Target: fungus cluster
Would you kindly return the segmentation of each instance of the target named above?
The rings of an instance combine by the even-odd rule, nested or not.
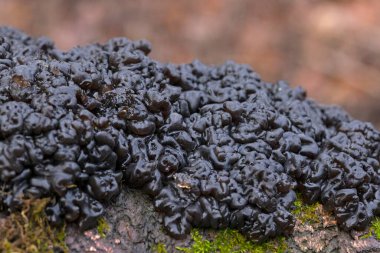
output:
[[[18,31],[8,28],[0,28],[0,209],[8,212],[20,210],[23,198],[52,198],[46,210],[49,220],[58,225],[64,221],[77,222],[82,229],[93,227],[104,211],[104,204],[118,194],[122,186],[138,188],[150,195],[157,210],[163,214],[163,225],[171,236],[179,238],[190,232],[191,227],[235,228],[254,241],[262,241],[273,236],[291,234],[296,220],[291,213],[297,192],[301,192],[308,203],[319,201],[334,214],[340,227],[345,230],[366,228],[373,217],[380,214],[380,133],[370,124],[355,120],[339,108],[321,105],[306,98],[305,91],[300,88],[291,88],[283,81],[274,84],[266,83],[247,66],[228,62],[220,66],[207,66],[197,61],[182,65],[164,64],[153,60],[147,56],[151,49],[148,42],[116,38],[106,43],[74,48],[66,53],[56,49],[51,41],[45,38],[34,39]]]

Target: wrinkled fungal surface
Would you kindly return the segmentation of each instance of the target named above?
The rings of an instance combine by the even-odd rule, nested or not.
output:
[[[380,214],[380,133],[370,124],[353,119],[344,111],[336,107],[320,105],[306,98],[305,91],[300,88],[291,89],[283,80],[274,84],[266,83],[247,66],[228,62],[220,66],[207,66],[197,61],[184,65],[162,64],[149,58],[150,46],[147,41],[131,41],[125,38],[115,38],[106,43],[74,48],[67,52],[58,51],[50,40],[43,38],[34,39],[14,29],[0,28],[0,209],[7,212],[20,210],[23,198],[52,198],[46,210],[50,222],[58,225],[65,221],[78,223],[83,230],[92,227],[103,213],[104,205],[120,192],[121,186],[140,189],[150,195],[157,210],[163,214],[163,224],[169,234],[178,239],[189,233],[192,227],[235,228],[252,240],[261,241],[273,236],[290,234],[295,224],[295,219],[291,212],[297,191],[301,193],[308,203],[319,201],[334,214],[340,227],[345,230],[365,229],[373,217]]]

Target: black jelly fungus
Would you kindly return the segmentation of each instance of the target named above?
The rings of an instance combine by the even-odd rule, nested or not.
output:
[[[45,209],[51,223],[59,225],[64,221],[77,222],[82,229],[92,228],[104,211],[104,205],[120,192],[122,185],[141,189],[152,197],[156,210],[163,213],[163,224],[171,236],[179,238],[190,232],[191,227],[236,228],[252,240],[261,241],[273,236],[290,234],[295,224],[295,219],[291,212],[298,190],[309,203],[319,201],[334,214],[340,227],[345,230],[366,228],[374,216],[380,214],[380,134],[371,124],[355,120],[338,107],[321,105],[306,98],[303,88],[291,88],[283,81],[274,84],[266,83],[247,66],[228,62],[219,66],[207,66],[198,61],[183,65],[163,64],[149,58],[150,44],[145,41],[131,41],[125,38],[115,38],[106,43],[77,47],[67,52],[56,49],[53,43],[45,39],[34,39],[14,29],[0,27],[0,210],[13,212],[21,209],[21,198],[51,198],[51,202]]]

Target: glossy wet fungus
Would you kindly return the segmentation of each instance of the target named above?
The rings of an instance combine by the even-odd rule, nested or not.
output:
[[[340,227],[345,230],[367,228],[373,217],[380,214],[380,133],[370,124],[353,119],[339,108],[321,105],[306,98],[305,91],[300,88],[291,89],[284,81],[273,84],[265,82],[247,66],[228,62],[220,66],[207,66],[197,61],[190,64],[176,65],[159,63],[148,57],[150,46],[147,42],[116,38],[106,43],[74,48],[67,52],[60,51],[46,38],[33,39],[18,31],[7,28],[0,28],[0,158],[1,208],[5,211],[18,211],[22,206],[21,198],[52,198],[46,212],[52,224],[76,221],[82,229],[93,227],[104,211],[103,205],[119,193],[122,186],[141,189],[152,197],[156,209],[164,214],[163,224],[169,234],[177,238],[189,233],[192,227],[231,228],[237,229],[252,240],[261,241],[273,236],[290,234],[296,222],[291,212],[296,196],[295,191],[301,192],[308,203],[319,201],[334,214]]]

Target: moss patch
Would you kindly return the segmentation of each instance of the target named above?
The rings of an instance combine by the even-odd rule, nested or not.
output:
[[[54,228],[49,225],[44,210],[46,205],[49,201],[49,199],[36,199],[34,200],[25,200],[23,206],[23,210],[20,212],[10,214],[9,216],[0,220],[0,252],[13,253],[21,253],[28,252],[26,253],[49,252],[68,252],[68,248],[65,244],[65,227],[58,228]]]
[[[376,217],[371,223],[371,225],[367,233],[359,238],[363,239],[370,238],[370,237],[374,237],[378,240],[380,240],[380,218],[378,217]]]
[[[97,231],[99,235],[103,238],[105,238],[107,233],[110,231],[110,227],[106,220],[104,220],[106,219],[102,217],[98,219]]]
[[[322,207],[320,203],[316,203],[309,205],[305,204],[302,200],[301,196],[297,194],[297,198],[294,204],[295,208],[292,212],[296,218],[296,219],[300,220],[302,224],[309,223],[307,224],[312,224],[319,223],[320,221],[320,215],[318,215],[318,209]]]
[[[200,234],[198,230],[193,230],[191,235],[193,240],[193,244],[189,248],[181,247],[175,248],[181,252],[190,253],[214,253],[212,252],[229,253],[282,253],[286,251],[287,245],[284,238],[275,239],[275,240],[261,244],[254,244],[248,240],[236,230],[226,229],[218,232],[216,236],[213,240],[208,240],[204,238]]]
[[[168,250],[167,252],[165,244],[161,243],[159,243],[155,246],[154,251],[154,252],[159,253],[168,253]]]

